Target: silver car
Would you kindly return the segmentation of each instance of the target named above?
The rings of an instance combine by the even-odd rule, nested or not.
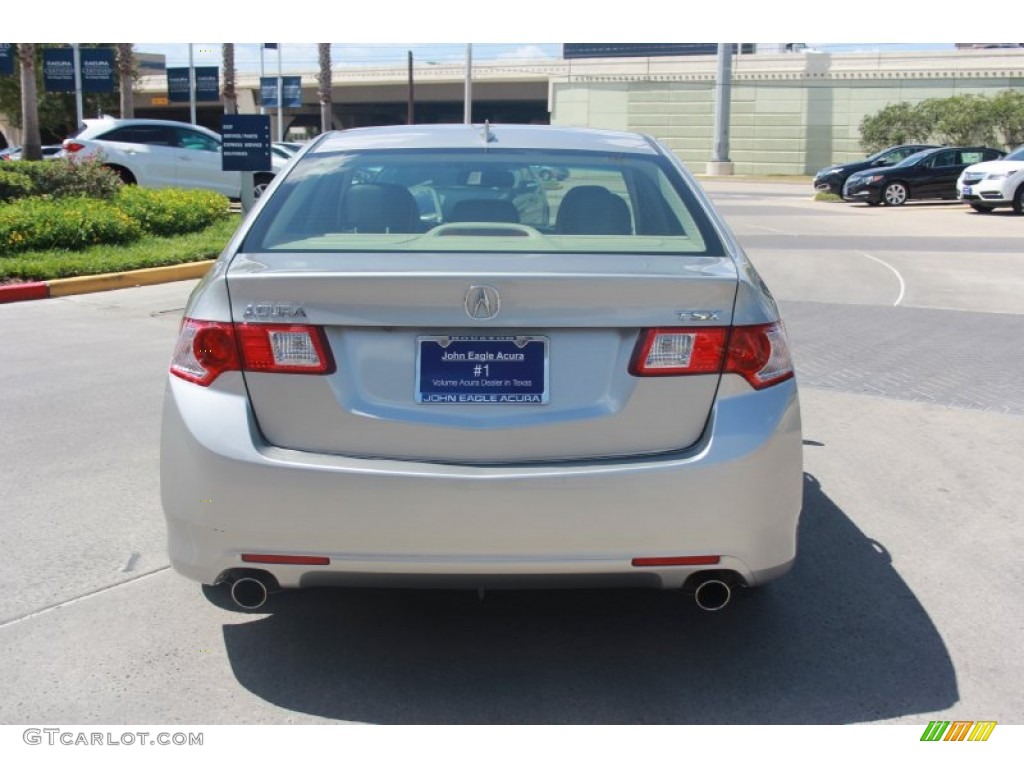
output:
[[[650,137],[628,133],[543,126],[438,125],[359,129],[324,134],[290,166],[246,220],[188,302],[168,375],[162,427],[162,492],[172,565],[183,575],[206,584],[225,583],[244,608],[261,607],[269,591],[327,584],[450,588],[632,586],[684,591],[708,610],[724,607],[736,586],[755,587],[783,575],[793,564],[803,485],[801,425],[794,371],[776,304],[761,279],[692,177],[670,151]],[[538,185],[529,168],[567,168],[560,185]]]

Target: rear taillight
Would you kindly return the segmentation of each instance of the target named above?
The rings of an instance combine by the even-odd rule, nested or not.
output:
[[[662,328],[646,330],[641,334],[630,365],[630,373],[636,376],[667,376],[720,373],[722,364],[722,354],[727,338],[728,328]]]
[[[725,372],[741,374],[755,389],[761,389],[794,377],[794,370],[785,332],[780,322],[762,325],[733,327],[730,336]]]
[[[660,328],[644,330],[640,335],[629,368],[631,374],[639,377],[734,373],[741,375],[756,389],[761,389],[793,377],[793,368],[784,331],[780,323],[762,325],[706,328]]]
[[[330,372],[332,368],[331,359],[322,328],[302,325],[243,325],[236,326],[245,370],[257,372],[298,373],[322,374]]]
[[[327,374],[333,371],[333,360],[322,328],[314,326],[291,325],[233,324],[186,318],[182,324],[169,372],[183,379],[205,386],[213,382],[221,373],[234,370],[273,373]]]
[[[170,372],[181,378],[204,386],[208,385],[223,372],[240,369],[239,357],[232,324],[193,320],[187,318],[183,321],[172,357]]]
[[[67,138],[62,144],[62,147],[65,152],[73,154],[86,148],[86,145]]]

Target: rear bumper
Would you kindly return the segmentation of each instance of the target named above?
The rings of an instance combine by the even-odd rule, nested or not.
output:
[[[676,588],[698,569],[732,570],[752,586],[783,575],[795,557],[797,524],[802,501],[801,431],[796,385],[792,380],[757,393],[733,377],[725,377],[709,426],[699,443],[685,452],[642,459],[517,466],[466,466],[351,458],[281,449],[265,444],[258,432],[238,373],[224,374],[214,388],[201,388],[170,376],[163,414],[161,483],[172,565],[185,576],[209,584],[238,568],[256,568],[271,573],[283,588],[328,584],[447,586],[560,586],[614,584]],[[242,553],[326,556],[330,565],[248,565],[241,560]],[[717,566],[633,567],[632,558],[720,555]]]

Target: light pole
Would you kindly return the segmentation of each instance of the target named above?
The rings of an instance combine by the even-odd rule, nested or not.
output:
[[[734,165],[729,159],[729,135],[733,44],[729,43],[718,43],[715,98],[713,158],[707,165],[707,174],[712,176],[733,175]]]

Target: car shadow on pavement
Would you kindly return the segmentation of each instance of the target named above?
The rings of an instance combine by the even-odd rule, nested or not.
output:
[[[475,592],[310,589],[271,596],[271,614],[249,623],[224,625],[226,651],[237,680],[252,693],[281,708],[339,720],[394,724],[488,723],[837,724],[878,720],[946,709],[959,698],[953,665],[935,625],[894,569],[883,546],[865,537],[807,474],[798,561],[792,572],[776,583],[738,595],[724,611],[705,614],[680,594],[646,591],[488,592],[482,602]],[[208,598],[223,606],[224,590],[207,589]]]

